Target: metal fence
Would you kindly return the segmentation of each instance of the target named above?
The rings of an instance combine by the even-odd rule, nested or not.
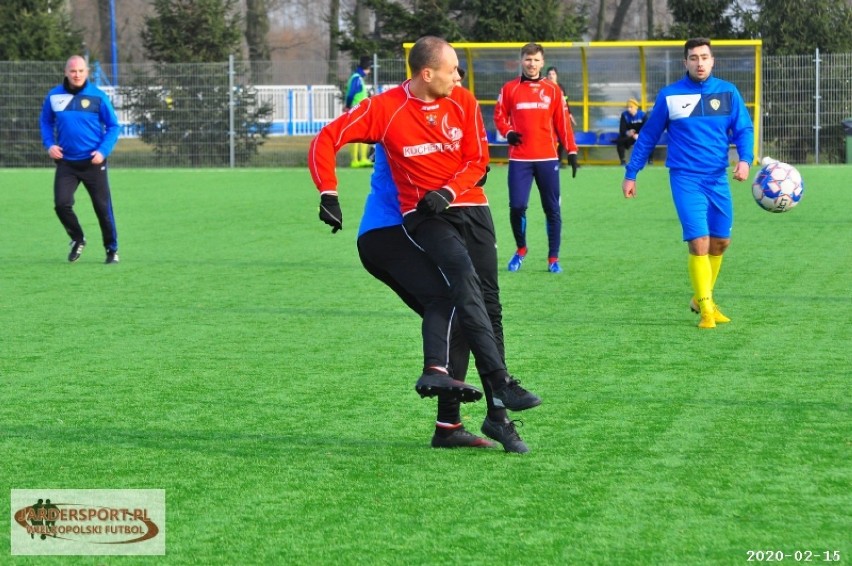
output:
[[[308,143],[317,130],[342,112],[342,87],[348,77],[342,73],[337,84],[295,84],[280,80],[288,74],[287,64],[212,63],[208,64],[158,65],[121,65],[120,85],[103,84],[110,71],[94,65],[91,77],[112,97],[122,126],[122,138],[110,159],[114,166],[151,167],[305,166]],[[761,154],[796,163],[837,163],[845,161],[846,136],[841,122],[852,117],[852,54],[815,54],[811,55],[762,57]],[[0,71],[7,79],[0,87],[0,167],[48,167],[53,165],[40,143],[38,117],[46,92],[62,79],[64,62],[0,62]],[[405,79],[404,60],[377,60],[372,79],[378,92]],[[595,82],[595,88],[614,100],[624,99],[614,76],[612,84]],[[497,83],[510,79],[518,71],[500,62]],[[329,62],[301,62],[300,67],[329,68]],[[716,73],[727,79],[725,65],[720,61]],[[578,77],[564,77],[569,86]]]
[[[842,163],[849,152],[843,150],[849,141],[841,123],[852,118],[852,54],[820,54],[818,50],[811,55],[763,57],[763,86],[762,141],[763,153],[791,163]]]

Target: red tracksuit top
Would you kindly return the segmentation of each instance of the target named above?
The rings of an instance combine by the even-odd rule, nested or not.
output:
[[[398,190],[401,212],[406,214],[414,210],[419,200],[429,191],[447,187],[455,196],[451,206],[483,206],[488,204],[483,188],[475,186],[485,173],[489,158],[487,142],[480,106],[472,93],[461,87],[455,87],[450,96],[428,103],[413,96],[408,82],[365,100],[324,127],[309,145],[308,165],[313,181],[321,193],[336,193],[338,184],[335,168],[337,152],[349,142],[380,143],[385,149],[393,178]]]
[[[506,136],[511,130],[522,135],[521,144],[516,146],[509,146],[509,159],[525,161],[532,161],[558,159],[557,147],[560,140],[569,153],[576,153],[577,149],[572,127],[567,117],[567,106],[560,87],[547,79],[534,80],[518,78],[506,83],[501,90],[494,111],[494,120],[497,129],[502,136]]]

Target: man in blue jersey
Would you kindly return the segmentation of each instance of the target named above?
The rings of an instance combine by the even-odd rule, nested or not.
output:
[[[715,328],[716,324],[731,321],[719,309],[713,298],[713,290],[721,265],[723,255],[730,243],[733,215],[731,193],[727,174],[729,144],[734,143],[739,159],[733,170],[733,178],[738,181],[746,181],[753,158],[754,127],[741,95],[733,84],[711,76],[714,63],[710,39],[694,38],[685,42],[684,51],[686,74],[681,80],[663,88],[657,97],[654,107],[637,140],[626,168],[622,188],[625,198],[636,197],[636,177],[650,156],[663,131],[667,129],[669,138],[666,165],[670,171],[671,192],[688,250],[688,271],[694,294],[689,307],[700,315],[699,328]]]
[[[107,158],[117,142],[120,126],[111,103],[106,94],[88,81],[89,66],[81,56],[71,56],[66,63],[64,81],[49,92],[44,102],[40,118],[40,127],[43,144],[49,155],[56,163],[54,182],[55,211],[71,240],[68,261],[77,262],[86,246],[84,232],[73,209],[75,192],[81,181],[89,193],[101,229],[107,264],[119,263],[118,241],[107,171]]]
[[[403,228],[396,189],[383,148],[377,144],[370,191],[359,228],[358,243],[359,256],[365,269],[395,292],[408,306],[423,318],[422,330],[424,358],[424,366],[446,366],[452,377],[437,390],[438,410],[432,444],[435,448],[490,447],[491,443],[467,431],[461,422],[459,401],[471,397],[460,398],[458,387],[453,382],[464,382],[469,363],[470,349],[459,327],[446,279],[431,259],[415,246]],[[488,380],[482,379],[488,410],[482,426],[483,433],[502,444],[506,452],[525,453],[530,451],[518,434],[513,421],[508,418],[505,407],[495,402]]]

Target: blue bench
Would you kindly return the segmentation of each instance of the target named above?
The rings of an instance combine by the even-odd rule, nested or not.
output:
[[[619,132],[597,132],[586,131],[586,132],[575,132],[575,140],[582,154],[582,162],[586,163],[603,164],[617,164],[618,160],[614,158],[602,159],[592,159],[589,155],[591,149],[598,148],[612,148],[611,150],[615,155],[615,146],[619,137]],[[655,147],[658,148],[665,148],[668,144],[668,136],[667,132],[663,132]]]
[[[619,132],[600,132],[596,145],[602,145],[600,146],[609,145],[615,145],[619,137]]]
[[[619,132],[603,132],[599,134],[596,145],[615,145],[619,136]],[[668,146],[668,136],[667,132],[663,132],[660,137],[655,147]],[[587,133],[593,133],[592,131]]]

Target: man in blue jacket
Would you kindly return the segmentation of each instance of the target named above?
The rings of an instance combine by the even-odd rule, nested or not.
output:
[[[344,102],[344,111],[348,112],[366,98],[370,96],[370,89],[366,79],[371,72],[373,63],[371,56],[361,56],[357,70],[348,78]],[[370,158],[370,145],[363,143],[350,143],[351,157],[351,168],[373,167],[373,163]]]
[[[117,142],[120,126],[111,103],[106,94],[87,81],[89,72],[86,60],[79,56],[71,56],[66,63],[64,81],[49,92],[43,105],[40,120],[42,141],[49,155],[56,163],[54,186],[55,211],[71,240],[68,261],[76,262],[87,245],[83,230],[73,209],[74,194],[81,181],[89,193],[101,229],[107,264],[118,263],[118,242],[107,171],[107,158]]]
[[[713,290],[722,262],[722,257],[730,242],[733,217],[733,209],[729,182],[727,176],[729,143],[735,144],[738,160],[732,175],[736,181],[747,180],[753,159],[754,127],[741,95],[733,84],[711,76],[714,61],[709,38],[692,38],[685,43],[684,51],[686,74],[681,80],[663,88],[657,97],[654,107],[637,140],[626,168],[622,188],[625,198],[636,197],[636,177],[650,156],[663,131],[667,129],[669,138],[666,165],[669,169],[672,195],[689,253],[688,270],[694,294],[689,307],[700,315],[699,328],[715,328],[716,324],[731,321],[718,308],[713,299]]]

